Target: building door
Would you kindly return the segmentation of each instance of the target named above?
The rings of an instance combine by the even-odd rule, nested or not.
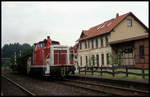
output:
[[[122,49],[122,50],[120,54],[120,58],[119,58],[122,63],[122,65],[134,65],[135,63],[134,50],[134,48],[126,48]]]

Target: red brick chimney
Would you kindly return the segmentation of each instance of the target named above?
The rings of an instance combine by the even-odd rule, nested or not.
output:
[[[120,17],[119,16],[119,13],[116,13],[116,18]]]

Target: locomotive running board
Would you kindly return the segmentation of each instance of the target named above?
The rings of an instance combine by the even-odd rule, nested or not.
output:
[[[44,64],[44,66],[32,65],[29,67],[33,68],[42,67],[46,67]]]

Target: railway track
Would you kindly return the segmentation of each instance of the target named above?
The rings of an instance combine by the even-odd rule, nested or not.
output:
[[[122,87],[111,85],[101,84],[95,83],[91,83],[83,81],[72,80],[68,79],[63,79],[63,82],[60,82],[60,83],[71,86],[85,89],[101,93],[104,93],[110,95],[108,94],[113,95],[128,96],[140,96],[138,95],[142,96],[149,95],[149,91],[143,90],[132,89],[130,88]]]
[[[20,85],[14,81],[3,75],[1,75],[1,77],[7,80],[11,83],[19,88],[21,89],[19,90],[21,90],[26,94],[30,96],[37,96],[35,94],[31,92],[27,89]]]
[[[129,96],[142,96],[149,95],[149,91],[145,90],[133,89],[127,87],[123,87],[122,85],[122,87],[118,85],[119,86],[111,85],[109,83],[109,85],[105,83],[103,84],[102,82],[101,84],[96,82],[88,82],[86,79],[86,81],[78,79],[79,80],[74,80],[66,78],[64,80],[64,78],[60,80],[56,80],[54,77],[54,81],[60,84],[68,85],[73,87],[80,88],[87,90],[88,90],[98,93],[96,94],[101,94],[105,96],[106,94],[106,96],[113,95]],[[35,96],[36,96],[35,94],[29,91],[15,82],[11,80],[5,76],[2,75],[2,77],[6,79],[12,83],[14,84],[18,84],[16,85],[21,87],[19,88],[24,90],[22,91],[25,91],[28,95]],[[46,78],[44,78],[44,80],[49,80]],[[51,79],[52,81],[52,78]]]

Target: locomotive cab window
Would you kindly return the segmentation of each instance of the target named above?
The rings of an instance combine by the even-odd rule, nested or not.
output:
[[[42,43],[40,43],[39,46],[39,48],[42,48]]]
[[[44,43],[43,41],[42,46],[45,47],[46,45],[45,41]]]
[[[38,44],[35,44],[35,50],[40,47],[39,46]]]
[[[46,46],[45,42],[43,42],[39,44],[39,48],[44,48]]]

